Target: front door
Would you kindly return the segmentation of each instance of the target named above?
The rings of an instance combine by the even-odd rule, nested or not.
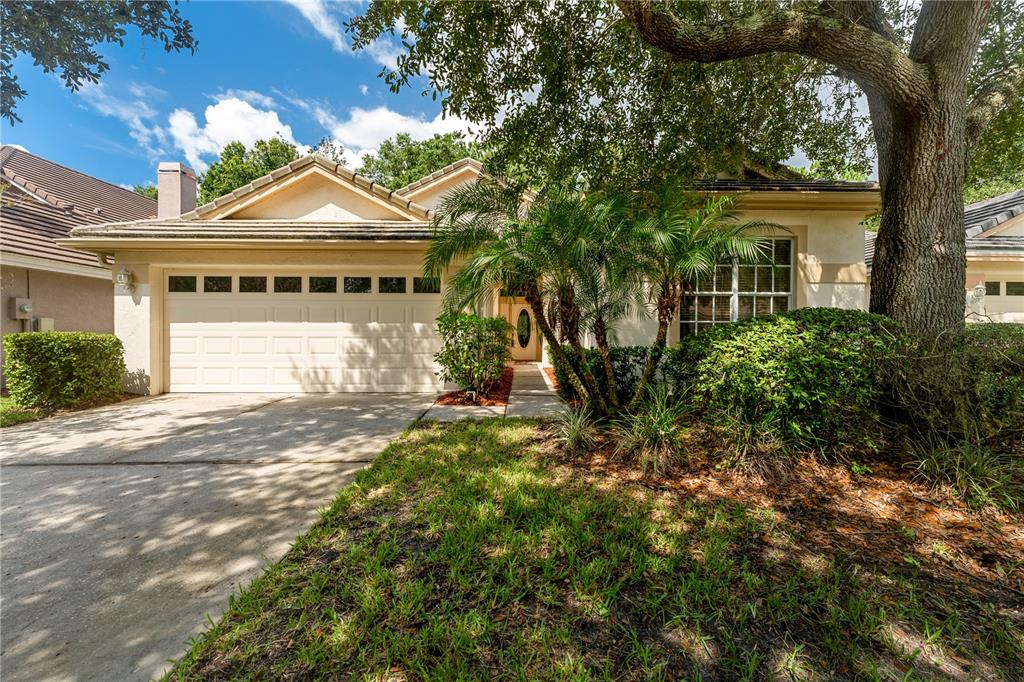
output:
[[[500,298],[500,307],[511,328],[512,345],[511,350],[512,359],[516,361],[540,361],[540,335],[536,325],[534,317],[524,297],[510,297]]]

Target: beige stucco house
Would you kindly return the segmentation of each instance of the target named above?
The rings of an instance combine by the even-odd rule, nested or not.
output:
[[[57,245],[56,240],[66,237],[73,227],[85,224],[156,217],[157,203],[136,193],[60,165],[11,145],[3,145],[0,149],[0,182],[4,186],[0,201],[0,291],[3,334],[40,329],[67,331],[114,332],[114,293],[110,266],[93,254]]]
[[[1024,323],[1024,188],[965,206],[965,220],[967,269],[965,287],[965,317],[970,322],[1003,322]],[[869,271],[874,253],[875,233],[867,232],[865,236],[865,258]]]
[[[386,189],[322,157],[305,157],[196,210],[187,210],[195,191],[184,166],[160,175],[161,218],[78,227],[62,245],[114,259],[125,286],[115,288],[115,330],[125,343],[127,364],[149,392],[182,391],[318,392],[331,391],[435,391],[439,388],[432,357],[440,345],[434,325],[441,301],[440,289],[421,277],[421,263],[431,236],[431,211],[454,186],[477,180],[484,171],[479,163],[467,158],[399,190]],[[877,186],[867,183],[713,181],[698,188],[707,192],[738,194],[743,213],[785,225],[789,230],[774,236],[773,263],[725,265],[684,304],[682,322],[672,330],[672,340],[719,322],[801,306],[864,307],[867,299],[861,220],[879,205]],[[521,300],[496,294],[485,313],[504,315],[516,329],[514,357],[521,360],[543,360],[543,349],[530,314]],[[653,333],[653,321],[632,318],[618,328],[618,343],[647,342]]]

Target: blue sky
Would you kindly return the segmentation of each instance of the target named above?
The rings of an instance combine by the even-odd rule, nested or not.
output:
[[[292,0],[275,2],[183,2],[181,12],[192,22],[199,45],[196,53],[165,53],[159,44],[130,33],[124,46],[100,46],[111,68],[96,85],[71,93],[54,74],[46,75],[22,54],[15,63],[16,74],[29,95],[17,105],[21,124],[0,123],[1,141],[23,146],[31,152],[114,183],[128,185],[153,181],[158,161],[184,160],[201,172],[227,142],[235,138],[247,143],[277,134],[301,145],[314,145],[326,135],[345,145],[349,165],[357,164],[356,155],[375,149],[383,139],[405,131],[422,140],[438,132],[468,129],[464,121],[440,118],[440,104],[420,94],[425,87],[411,87],[396,96],[378,76],[383,65],[393,61],[398,51],[393,44],[376,44],[370,52],[351,53],[341,23],[362,7],[351,3],[328,4],[322,0]]]

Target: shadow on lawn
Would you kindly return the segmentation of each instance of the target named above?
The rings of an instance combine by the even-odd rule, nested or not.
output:
[[[284,560],[235,601],[232,610],[177,668],[182,677],[367,675],[374,678],[599,678],[806,679],[903,678],[909,670],[921,678],[1020,678],[1021,602],[1010,591],[929,572],[903,544],[872,559],[870,548],[824,541],[814,535],[824,523],[889,537],[891,522],[853,511],[840,499],[819,493],[807,508],[757,506],[726,491],[698,495],[649,486],[567,465],[549,450],[529,422],[494,421],[421,427],[402,439],[340,496],[335,506]],[[802,521],[814,509],[821,522]]]

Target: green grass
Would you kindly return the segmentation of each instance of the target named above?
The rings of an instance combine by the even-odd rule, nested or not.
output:
[[[938,592],[921,580],[919,566],[908,564],[884,569],[840,553],[813,554],[774,512],[726,499],[700,499],[571,468],[554,454],[550,438],[536,422],[494,420],[415,427],[395,442],[347,488],[289,554],[231,600],[227,613],[196,641],[168,675],[169,679],[833,679],[930,679],[969,669],[968,677],[1021,679],[1022,626],[1005,604],[977,604],[978,613],[962,613],[951,605],[959,586]]]
[[[0,399],[0,427],[6,427],[39,419],[45,416],[41,410],[21,407],[10,396],[2,396]]]

